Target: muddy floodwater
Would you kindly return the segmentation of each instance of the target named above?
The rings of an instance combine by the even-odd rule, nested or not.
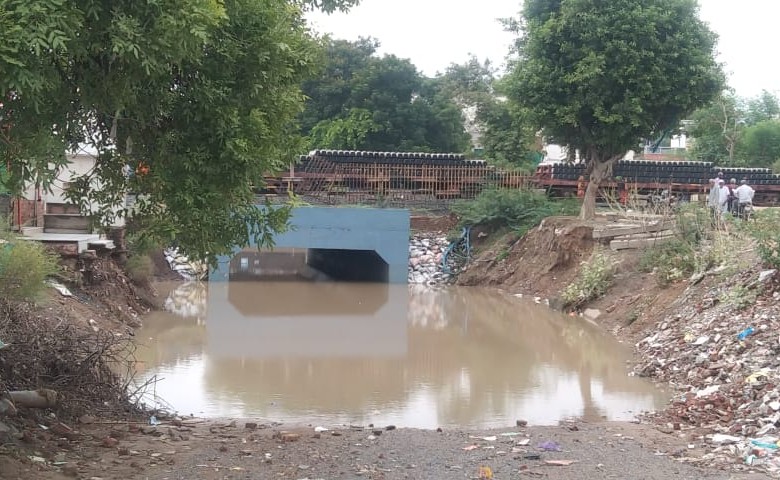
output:
[[[195,283],[157,285],[161,295],[167,296],[166,311],[151,313],[135,336],[142,345],[138,352],[138,381],[158,380],[147,388],[147,402],[169,407],[182,414],[217,417],[248,417],[288,423],[393,425],[418,428],[511,426],[519,419],[546,426],[568,418],[629,420],[642,411],[661,408],[668,397],[652,384],[627,374],[630,351],[605,332],[579,318],[565,316],[533,302],[487,289],[450,287],[443,290],[376,284],[273,282],[232,282],[208,285]]]

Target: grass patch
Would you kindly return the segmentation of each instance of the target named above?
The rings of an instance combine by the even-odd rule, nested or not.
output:
[[[755,241],[757,253],[763,262],[768,266],[776,269],[780,268],[780,212],[774,209],[768,209],[756,212],[753,219],[745,224],[745,229],[749,235]]]
[[[718,300],[722,303],[733,306],[734,308],[741,309],[749,306],[755,304],[759,293],[754,289],[747,288],[747,286],[739,285],[721,293]]]

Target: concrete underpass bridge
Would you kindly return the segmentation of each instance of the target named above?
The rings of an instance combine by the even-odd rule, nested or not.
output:
[[[289,290],[272,281],[257,289],[251,282],[227,281],[241,278],[242,262],[248,252],[237,249],[233,255],[221,257],[217,269],[209,276],[207,328],[210,352],[221,358],[271,358],[281,356],[359,356],[404,357],[407,347],[406,331],[409,292],[407,286],[410,216],[408,210],[357,208],[302,207],[292,210],[291,229],[275,237],[276,250],[282,255],[303,257],[305,263],[335,280],[380,282],[385,284],[303,283],[297,284],[294,298],[289,298]],[[284,271],[284,264],[272,255],[264,257],[266,271]]]
[[[408,210],[394,209],[311,207],[299,207],[292,210],[289,230],[274,237],[275,249],[301,249],[305,251],[304,263],[335,280],[377,282],[400,284],[407,282],[408,268],[408,249],[410,229],[410,215]],[[230,261],[242,250],[236,249],[231,256],[219,257],[217,268],[209,276],[210,281],[225,281],[230,279],[231,274],[239,274],[242,266]]]

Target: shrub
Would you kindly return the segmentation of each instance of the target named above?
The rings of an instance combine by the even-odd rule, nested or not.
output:
[[[709,211],[706,207],[699,204],[691,203],[682,203],[679,208],[676,217],[676,234],[680,240],[693,246],[698,245],[705,235],[712,223],[711,217]]]
[[[749,222],[746,228],[751,237],[756,241],[756,250],[763,262],[772,268],[780,268],[780,212],[773,210],[763,210],[756,213],[753,221]]]
[[[614,265],[611,259],[603,252],[597,251],[591,255],[588,261],[582,263],[580,271],[576,280],[565,288],[562,294],[562,299],[567,307],[577,307],[602,296],[611,286],[614,275]]]
[[[696,253],[692,244],[679,238],[675,238],[667,243],[646,249],[641,255],[639,263],[639,270],[645,272],[656,271],[656,282],[661,286],[665,286],[676,281],[683,279],[693,273],[696,267]]]
[[[18,301],[28,301],[38,299],[46,288],[44,281],[50,275],[58,271],[56,257],[46,251],[42,245],[36,242],[16,239],[6,229],[0,229],[0,298]]]
[[[544,194],[525,189],[490,189],[482,192],[473,200],[458,202],[453,205],[453,211],[459,216],[461,226],[468,225],[484,225],[496,229],[507,227],[516,231],[521,235],[538,224],[546,217],[558,215],[577,215],[579,207],[576,200],[563,201],[550,199]]]
[[[152,259],[148,254],[142,253],[136,253],[129,256],[125,268],[131,280],[138,285],[144,285],[151,281],[151,279],[154,274],[154,263]]]

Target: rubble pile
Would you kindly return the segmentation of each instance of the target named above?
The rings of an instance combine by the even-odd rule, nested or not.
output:
[[[168,248],[164,250],[164,256],[170,267],[173,271],[177,272],[180,276],[186,280],[204,280],[208,273],[208,267],[204,262],[192,261],[184,255],[180,253],[177,248]]]
[[[719,279],[707,287],[690,287],[681,298],[674,314],[659,322],[653,334],[638,342],[636,347],[644,361],[634,369],[634,374],[668,382],[677,393],[666,410],[648,415],[670,433],[676,430],[694,429],[706,450],[704,455],[690,461],[713,465],[733,464],[736,469],[762,469],[780,478],[780,333],[780,291],[776,291],[775,270],[762,271],[746,272],[735,278]]]
[[[444,283],[448,283],[451,279],[451,275],[443,271],[442,264],[442,256],[449,243],[445,235],[435,234],[415,234],[410,241],[409,252],[409,267],[408,282],[411,284],[424,284],[433,286]]]

